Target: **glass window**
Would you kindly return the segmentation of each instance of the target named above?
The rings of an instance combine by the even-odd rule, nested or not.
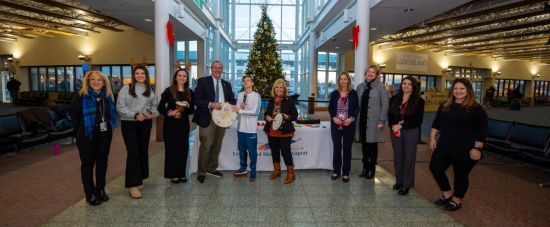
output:
[[[325,71],[318,71],[317,80],[317,88],[318,86],[317,93],[317,99],[321,100],[325,100],[325,95],[329,95],[326,93],[328,93],[326,89],[327,89],[326,76],[327,75]]]
[[[326,70],[327,66],[327,56],[326,52],[318,52],[318,70]]]
[[[31,85],[31,91],[39,91],[39,79],[38,68],[34,67],[30,67],[32,68],[29,68],[30,81]]]
[[[110,66],[102,66],[101,65],[100,70],[106,77],[110,78],[111,72]]]
[[[52,92],[56,91],[56,80],[55,67],[51,67],[47,68],[47,91],[51,91]]]
[[[65,67],[65,78],[67,82],[68,86],[68,91],[72,92],[76,91],[75,89],[74,82],[75,78],[74,73],[74,67],[70,66],[69,67]]]
[[[155,66],[150,66],[152,65],[148,66],[147,67],[147,68],[149,72],[150,80],[150,84],[153,85],[155,84]],[[153,87],[154,89],[154,86]]]
[[[123,85],[126,85],[131,83],[132,74],[132,70],[131,66],[122,66],[122,75]]]
[[[75,70],[75,79],[76,77],[75,84],[75,91],[79,91],[82,87],[82,80],[84,76],[84,73],[82,67],[76,67]]]
[[[68,85],[68,83],[65,77],[65,71],[64,67],[57,67],[57,91],[61,92],[65,92],[69,90]]]
[[[40,67],[39,70],[39,91],[47,91],[47,71],[45,67]]]
[[[123,85],[121,75],[121,66],[112,66],[111,70],[111,83],[113,91],[113,92],[118,93],[118,92],[121,88]]]

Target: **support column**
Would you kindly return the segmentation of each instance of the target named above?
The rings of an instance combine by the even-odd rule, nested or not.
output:
[[[208,48],[206,46],[206,41],[202,40],[197,40],[197,79],[205,76],[206,74],[206,61]]]
[[[310,62],[309,67],[309,76],[310,82],[309,87],[309,91],[308,98],[312,92],[317,99],[317,94],[318,80],[317,78],[318,56],[316,48],[316,41],[317,39],[314,31],[309,34],[309,44],[308,42],[309,50],[308,48],[309,54],[309,58]]]
[[[154,5],[154,10],[155,16],[154,20],[155,26],[155,90],[157,94],[170,85],[170,52],[170,48],[166,31],[166,23],[168,22],[170,13],[169,11],[170,1],[168,0],[155,0]],[[163,129],[162,116],[159,116],[156,120],[156,141],[163,141]],[[156,95],[159,100],[161,95]]]
[[[168,41],[166,30],[166,24],[169,19],[169,12],[170,0],[155,0],[154,4],[155,10],[155,17],[154,21],[155,25],[155,66],[156,76],[155,80],[156,86],[156,91],[162,91],[169,86],[170,82],[170,47]],[[160,96],[157,97],[160,99]]]
[[[370,1],[366,0],[367,1],[357,1],[356,24],[360,27],[359,34],[359,44],[355,52],[354,82],[354,87],[365,80],[365,75],[364,77],[365,70],[368,65],[368,51],[369,43],[370,19],[370,14],[371,6]]]

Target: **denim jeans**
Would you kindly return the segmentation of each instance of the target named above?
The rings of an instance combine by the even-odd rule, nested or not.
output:
[[[238,146],[240,161],[240,165],[241,169],[246,169],[247,165],[247,150],[250,157],[250,168],[251,172],[255,172],[256,170],[257,154],[257,134],[255,133],[250,133],[238,132]]]

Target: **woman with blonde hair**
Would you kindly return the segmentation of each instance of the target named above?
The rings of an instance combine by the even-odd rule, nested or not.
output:
[[[296,121],[298,113],[294,102],[288,99],[288,91],[286,83],[283,79],[279,79],[274,82],[271,93],[272,97],[269,101],[267,108],[264,115],[265,116],[266,124],[264,130],[268,137],[268,142],[271,149],[274,168],[274,172],[270,175],[270,179],[273,180],[281,175],[280,157],[282,154],[287,170],[287,176],[284,181],[285,184],[291,184],[295,179],[294,166],[291,151],[291,140],[295,131],[292,121]],[[273,127],[273,122],[281,122],[280,127]]]
[[[377,161],[378,149],[378,143],[382,143],[385,142],[385,132],[384,127],[387,121],[387,113],[389,105],[388,96],[383,84],[379,79],[380,72],[377,66],[372,65],[367,68],[365,75],[365,81],[357,86],[357,91],[359,99],[359,125],[358,129],[362,145],[363,165],[362,173],[358,176],[368,179],[374,178]]]
[[[461,208],[461,202],[467,191],[469,184],[469,175],[472,169],[481,158],[487,129],[488,119],[487,115],[483,107],[476,102],[475,95],[471,82],[467,79],[455,79],[448,93],[447,101],[440,106],[433,121],[430,138],[430,148],[434,151],[431,158],[430,165],[430,170],[442,193],[441,197],[434,202],[438,205],[442,205],[446,210],[453,211]],[[445,172],[451,165],[453,166],[454,180],[454,193]],[[435,139],[438,133],[440,138]]]
[[[115,110],[114,100],[110,84],[108,78],[98,71],[88,71],[83,79],[82,86],[78,96],[74,98],[71,104],[71,117],[76,137],[76,144],[78,149],[81,162],[81,176],[87,203],[93,206],[97,205],[110,199],[105,191],[105,182],[108,158],[112,139],[113,129],[117,127],[118,123],[118,117]],[[95,169],[96,180],[94,185],[94,165]]]
[[[331,136],[333,143],[333,173],[331,177],[332,180],[336,180],[341,174],[343,182],[348,182],[351,165],[351,151],[356,128],[356,121],[359,105],[357,93],[353,88],[351,78],[347,72],[343,72],[338,75],[337,90],[331,92],[330,97],[328,110],[331,118]]]

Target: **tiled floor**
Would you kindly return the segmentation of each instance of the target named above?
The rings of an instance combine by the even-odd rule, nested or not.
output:
[[[151,179],[146,179],[143,198],[138,200],[131,199],[124,187],[124,175],[108,183],[107,190],[111,199],[107,202],[96,207],[88,206],[83,199],[49,221],[47,226],[220,226],[461,226],[431,202],[421,198],[413,191],[407,196],[399,196],[390,188],[394,181],[393,176],[381,168],[377,169],[376,180],[367,180],[352,176],[349,183],[344,183],[340,180],[332,181],[327,170],[297,170],[297,179],[293,184],[283,185],[282,178],[269,181],[267,172],[260,172],[255,183],[248,182],[247,178],[236,178],[226,171],[223,178],[207,177],[204,184],[199,184],[194,177],[184,184],[172,184],[162,177],[164,157],[162,153],[151,157],[150,162]],[[361,166],[358,162],[351,166]]]

